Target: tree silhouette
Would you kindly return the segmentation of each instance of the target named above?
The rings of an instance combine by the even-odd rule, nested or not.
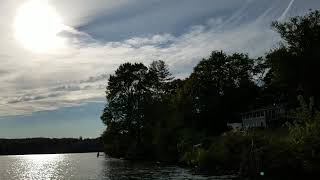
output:
[[[320,11],[313,11],[304,16],[293,17],[287,22],[274,22],[272,26],[281,36],[283,40],[280,47],[270,52],[267,56],[267,62],[271,70],[267,76],[274,86],[275,87],[282,91],[282,95],[289,97],[294,98],[298,95],[304,95],[307,97],[315,97],[317,102],[319,102],[319,98],[320,86],[318,82],[318,78],[320,74],[319,68],[320,64],[319,57],[320,59]]]

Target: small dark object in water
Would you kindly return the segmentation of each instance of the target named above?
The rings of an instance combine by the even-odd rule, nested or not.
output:
[[[100,156],[98,151],[97,156],[98,158]]]

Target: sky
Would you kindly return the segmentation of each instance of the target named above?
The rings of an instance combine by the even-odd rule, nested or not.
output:
[[[252,57],[264,56],[270,49],[277,47],[281,37],[270,28],[271,21],[284,21],[293,16],[305,14],[310,9],[320,9],[320,0],[181,0],[177,1],[167,0],[20,0],[1,0],[0,6],[0,138],[47,137],[99,137],[105,128],[99,118],[105,105],[105,88],[108,77],[121,64],[125,62],[141,62],[147,64],[154,60],[164,60],[168,65],[173,75],[178,78],[183,78],[189,75],[195,65],[213,50],[223,50],[228,53],[237,52],[247,53]]]

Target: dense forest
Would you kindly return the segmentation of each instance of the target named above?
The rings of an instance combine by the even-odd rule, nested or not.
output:
[[[294,17],[285,22],[272,22],[272,28],[283,38],[276,49],[267,50],[265,57],[252,58],[242,53],[226,53],[222,51],[214,51],[207,57],[202,59],[194,68],[190,76],[184,79],[178,79],[173,77],[164,61],[154,61],[148,66],[141,63],[127,63],[120,65],[113,75],[110,75],[106,90],[106,97],[107,103],[101,117],[107,128],[102,136],[105,152],[109,155],[116,157],[124,157],[130,159],[142,159],[162,161],[191,166],[204,171],[218,173],[236,173],[256,175],[263,171],[266,175],[273,174],[303,174],[320,172],[320,115],[318,111],[320,100],[320,11],[310,11],[307,15]],[[253,129],[245,131],[236,132],[228,131],[227,122],[241,122],[240,113],[261,107],[285,104],[290,111],[291,121],[287,122],[275,129]]]
[[[96,152],[103,151],[102,144],[100,138],[94,139],[86,139],[78,138],[80,139],[68,138],[59,139],[39,138],[31,138],[27,139],[0,139],[0,155],[12,155],[35,154],[44,154],[67,153],[77,153],[92,152]]]

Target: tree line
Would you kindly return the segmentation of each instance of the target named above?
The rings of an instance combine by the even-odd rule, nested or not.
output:
[[[103,146],[100,138],[92,139],[86,139],[78,138],[80,139],[70,138],[64,138],[60,139],[52,138],[29,138],[25,139],[0,139],[0,155],[13,155],[36,154],[44,154],[67,153],[73,153],[96,152],[103,151]]]
[[[320,85],[319,81],[320,73],[320,11],[315,10],[305,15],[291,18],[285,22],[272,22],[272,28],[280,35],[282,39],[278,47],[268,51],[264,57],[252,58],[243,53],[234,53],[228,54],[222,51],[212,51],[210,56],[201,60],[194,68],[190,76],[184,79],[173,78],[164,60],[154,61],[148,66],[141,63],[125,63],[120,65],[114,74],[110,75],[106,90],[106,98],[107,102],[101,118],[103,122],[107,127],[102,136],[106,153],[112,156],[136,159],[149,159],[173,162],[177,162],[186,157],[186,152],[199,144],[205,150],[209,151],[213,144],[218,145],[217,141],[211,140],[227,131],[227,122],[241,122],[240,113],[263,106],[285,104],[292,110],[296,110],[304,102],[308,107],[308,111],[302,110],[296,111],[296,116],[310,117],[301,119],[315,119],[320,101]],[[305,124],[294,121],[289,128],[292,136],[302,137],[301,129]],[[312,152],[316,154],[320,152],[320,146],[312,145]]]

